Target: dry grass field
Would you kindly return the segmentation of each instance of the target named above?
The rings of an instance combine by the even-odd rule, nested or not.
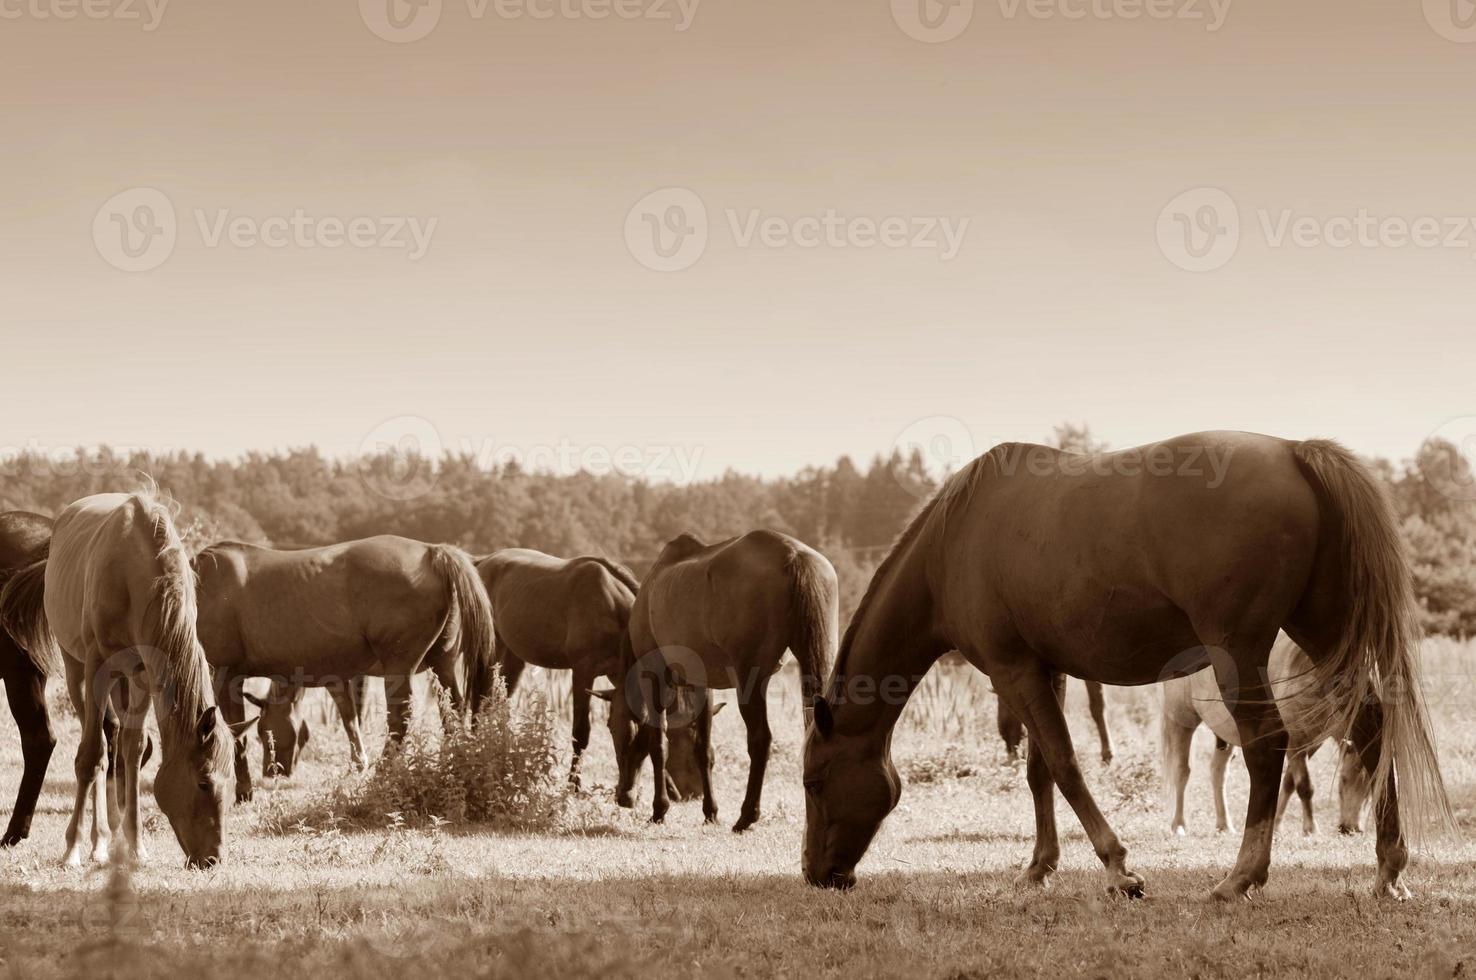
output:
[[[1022,769],[1009,766],[994,731],[988,681],[968,668],[936,669],[899,728],[894,751],[907,784],[901,803],[862,864],[858,888],[845,894],[809,889],[798,876],[803,810],[798,774],[800,734],[796,691],[775,692],[776,743],[761,825],[739,837],[730,832],[746,770],[741,720],[733,709],[716,718],[721,826],[704,827],[698,803],[677,804],[663,826],[648,825],[649,785],[635,814],[610,801],[614,765],[600,716],[586,766],[586,794],[572,801],[557,829],[541,833],[502,833],[462,829],[296,828],[291,816],[347,772],[347,748],[335,723],[318,722],[305,764],[292,779],[270,782],[231,816],[228,862],[210,872],[189,872],[150,794],[145,805],[151,859],[126,885],[102,869],[67,872],[58,866],[72,779],[73,718],[62,718],[63,733],[30,841],[0,854],[0,974],[11,977],[164,975],[257,977],[624,976],[1001,976],[1470,976],[1476,968],[1476,699],[1476,646],[1431,641],[1426,662],[1445,773],[1455,790],[1464,837],[1418,853],[1406,878],[1416,897],[1402,906],[1372,901],[1372,835],[1336,836],[1331,750],[1313,760],[1321,833],[1305,840],[1291,819],[1277,841],[1271,883],[1254,904],[1206,905],[1204,895],[1233,859],[1239,836],[1215,836],[1206,787],[1207,733],[1196,742],[1189,838],[1171,838],[1158,769],[1155,694],[1147,690],[1108,690],[1119,758],[1108,768],[1098,762],[1080,685],[1070,687],[1070,711],[1089,779],[1147,881],[1147,897],[1132,903],[1102,898],[1095,859],[1069,810],[1062,804],[1063,869],[1046,893],[1017,890],[1011,879],[1031,849],[1032,814]],[[21,768],[13,723],[0,714],[0,790],[8,807]],[[1230,782],[1237,820],[1243,815],[1245,775],[1237,759]],[[566,706],[559,679],[533,672],[533,681]]]

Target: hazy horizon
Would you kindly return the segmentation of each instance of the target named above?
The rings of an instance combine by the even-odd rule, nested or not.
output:
[[[1128,18],[1133,0],[1010,0],[925,9],[972,16],[942,44],[908,4],[636,3],[649,17],[592,19],[600,0],[562,0],[564,6],[366,0],[329,6],[103,3],[116,17],[57,19],[54,0],[7,6],[0,41],[9,151],[0,161],[0,281],[10,368],[0,388],[0,450],[108,444],[199,451],[216,458],[313,444],[337,458],[376,444],[388,419],[423,418],[449,448],[701,447],[699,479],[732,470],[774,477],[849,455],[858,461],[962,423],[974,453],[1002,440],[1044,441],[1061,421],[1085,422],[1115,448],[1213,427],[1340,439],[1356,451],[1402,461],[1431,433],[1476,434],[1472,322],[1476,133],[1463,122],[1476,49],[1458,18],[1442,27],[1439,5],[1173,1],[1183,19]],[[407,17],[429,33],[403,44],[380,35]],[[1439,244],[1407,242],[1419,221],[1434,220]],[[150,249],[167,210],[174,215],[165,252]],[[341,243],[356,218],[371,222],[362,245]],[[683,254],[681,244],[706,220],[705,247]],[[901,222],[896,246],[876,241],[888,219]]]

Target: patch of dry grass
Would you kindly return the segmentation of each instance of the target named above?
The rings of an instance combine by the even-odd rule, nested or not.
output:
[[[391,824],[372,832],[337,826],[274,834],[273,821],[343,779],[349,764],[342,734],[320,721],[304,763],[292,779],[267,780],[252,803],[232,812],[228,863],[210,872],[186,872],[171,834],[146,792],[151,861],[111,895],[107,869],[71,872],[58,868],[70,791],[74,722],[66,720],[31,842],[0,854],[0,974],[17,977],[191,975],[419,977],[568,975],[867,976],[1125,975],[1456,976],[1476,970],[1476,847],[1462,838],[1419,856],[1406,876],[1417,897],[1401,907],[1372,901],[1372,837],[1302,836],[1290,820],[1277,841],[1271,884],[1257,903],[1232,907],[1206,905],[1201,898],[1233,860],[1240,838],[1215,835],[1205,779],[1209,738],[1195,745],[1188,838],[1171,838],[1158,775],[1153,691],[1107,690],[1120,758],[1109,768],[1082,751],[1089,780],[1147,882],[1147,898],[1130,904],[1102,899],[1096,861],[1070,810],[1062,806],[1063,868],[1049,892],[1021,892],[1011,878],[1030,853],[1033,817],[1022,768],[1008,766],[996,736],[987,679],[964,667],[931,677],[899,727],[894,753],[910,784],[860,868],[861,883],[849,894],[816,891],[798,879],[804,803],[798,780],[800,717],[792,676],[774,685],[775,750],[765,794],[763,822],[743,836],[703,824],[698,804],[677,804],[662,826],[649,825],[649,778],[634,814],[610,802],[615,768],[600,716],[583,770],[588,793],[573,800],[555,827],[535,833]],[[1468,833],[1476,824],[1476,726],[1471,725],[1473,646],[1434,641],[1429,652],[1432,700],[1444,765]],[[740,802],[747,765],[741,717],[729,710],[716,719],[719,806],[731,814]],[[8,716],[0,715],[0,789],[7,805],[19,774],[19,752]],[[1313,759],[1321,824],[1334,826],[1332,752]],[[1095,746],[1081,688],[1072,684],[1068,708],[1083,747]],[[1246,782],[1240,764],[1231,766],[1230,798],[1243,802]],[[568,681],[534,675],[557,705]]]

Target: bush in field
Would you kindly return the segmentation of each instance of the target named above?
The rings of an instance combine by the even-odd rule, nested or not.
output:
[[[310,806],[310,812],[271,821],[285,827],[298,823],[310,827],[343,821],[363,826],[429,822],[435,824],[477,823],[515,829],[546,827],[560,816],[568,796],[560,761],[553,714],[543,696],[531,690],[515,705],[499,678],[472,725],[463,724],[452,712],[446,694],[439,692],[443,730],[438,734],[424,726],[413,727],[402,743],[388,748],[368,776],[331,792]]]

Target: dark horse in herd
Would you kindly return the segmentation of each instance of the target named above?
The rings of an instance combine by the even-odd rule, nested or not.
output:
[[[1056,869],[1059,853],[1052,796],[1060,786],[1104,866],[1109,891],[1140,895],[1144,880],[1127,867],[1126,852],[1083,780],[1061,709],[1064,675],[1117,685],[1145,685],[1210,666],[1240,737],[1251,785],[1240,856],[1212,894],[1221,899],[1243,898],[1267,881],[1272,833],[1287,743],[1266,668],[1278,631],[1284,629],[1309,656],[1318,697],[1309,727],[1347,736],[1372,780],[1378,894],[1398,898],[1407,893],[1399,878],[1408,859],[1399,804],[1421,825],[1429,815],[1449,819],[1449,809],[1420,692],[1416,619],[1409,574],[1388,500],[1372,474],[1350,453],[1328,440],[1296,441],[1242,433],[1201,433],[1123,452],[1085,456],[1022,443],[997,446],[954,475],[913,520],[873,577],[848,628],[825,697],[817,703],[803,763],[807,815],[802,870],[812,884],[845,888],[881,823],[898,802],[902,786],[890,757],[891,732],[911,691],[941,654],[955,648],[989,676],[997,692],[1030,731],[1027,778],[1036,809],[1036,848],[1022,880],[1042,885]],[[901,683],[904,696],[881,699],[873,694],[887,678]]]
[[[892,730],[924,673],[950,649],[989,675],[1003,712],[1029,731],[1026,775],[1035,806],[1036,847],[1020,881],[1042,886],[1059,863],[1053,792],[1060,786],[1104,866],[1108,891],[1137,896],[1144,886],[1084,781],[1061,710],[1066,675],[1094,684],[1141,685],[1199,674],[1181,729],[1207,719],[1225,743],[1241,745],[1251,784],[1240,854],[1213,896],[1242,899],[1266,882],[1279,799],[1300,788],[1305,756],[1326,736],[1346,738],[1373,800],[1378,895],[1404,897],[1405,833],[1451,817],[1421,696],[1414,598],[1391,510],[1379,483],[1354,456],[1335,443],[1212,431],[1114,453],[1083,455],[1026,444],[1001,444],[954,474],[909,524],[875,574],[838,645],[836,573],[820,554],[786,535],[762,530],[710,545],[685,534],[669,542],[643,581],[606,559],[560,559],[516,548],[474,562],[457,549],[388,537],[286,552],[228,542],[188,559],[163,504],[146,494],[85,497],[51,522],[31,514],[0,515],[0,619],[15,641],[0,637],[0,668],[24,742],[25,770],[5,845],[25,837],[54,740],[45,716],[44,678],[60,664],[84,725],[66,860],[80,861],[80,823],[93,798],[93,855],[106,856],[111,827],[121,823],[129,851],[137,855],[138,768],[143,756],[143,715],[152,701],[161,726],[163,758],[155,793],[192,865],[220,859],[233,737],[257,723],[288,768],[307,734],[297,710],[302,688],[329,678],[358,763],[364,677],[385,677],[393,737],[404,731],[411,673],[433,669],[464,709],[485,695],[497,672],[514,688],[526,663],[573,673],[573,781],[589,739],[589,697],[610,698],[609,724],[619,767],[618,800],[626,806],[645,759],[653,764],[653,820],[664,817],[670,799],[663,731],[687,731],[705,819],[717,820],[711,773],[711,689],[732,689],[747,730],[751,770],[734,831],[757,821],[770,745],[767,688],[787,650],[798,660],[805,728],[803,876],[814,885],[844,888],[902,789],[890,756]],[[243,718],[242,678],[273,678],[257,719]],[[1270,660],[1280,630],[1298,647],[1300,660]],[[115,753],[121,788],[110,794],[102,774]],[[1098,686],[1088,686],[1108,757]],[[249,788],[249,765],[236,748],[237,782]],[[1298,701],[1277,710],[1294,674]],[[1289,749],[1295,754],[1285,793],[1279,794]]]

